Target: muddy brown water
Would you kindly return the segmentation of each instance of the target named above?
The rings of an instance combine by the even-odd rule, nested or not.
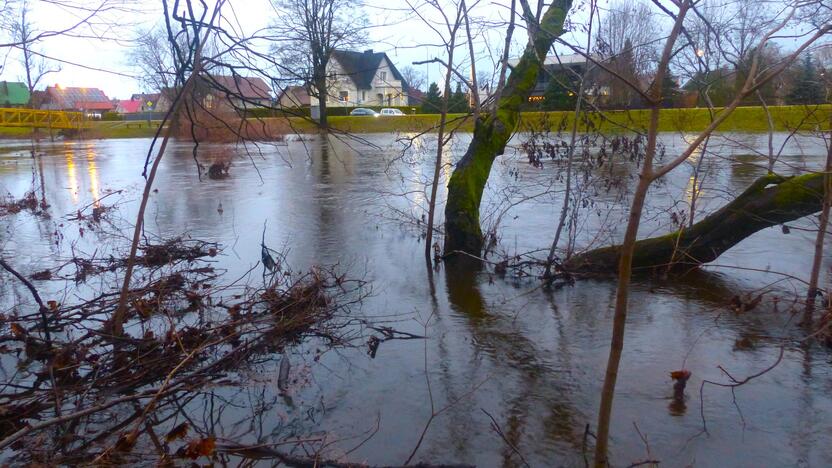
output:
[[[586,423],[594,426],[611,330],[614,281],[585,281],[557,290],[543,290],[534,279],[500,278],[484,271],[474,274],[449,273],[441,266],[430,276],[423,257],[424,245],[416,225],[425,196],[420,183],[431,175],[432,137],[422,138],[404,160],[397,160],[402,145],[389,135],[369,135],[360,140],[322,142],[314,137],[275,146],[201,145],[198,156],[202,164],[231,159],[230,177],[220,180],[198,177],[191,145],[178,142],[163,160],[146,218],[148,232],[165,236],[184,234],[221,243],[225,251],[216,261],[233,278],[257,264],[263,224],[270,247],[285,248],[294,269],[331,263],[371,282],[374,294],[355,313],[410,332],[429,335],[427,340],[384,342],[372,360],[364,348],[327,354],[320,364],[306,363],[301,353],[292,357],[299,383],[276,405],[256,407],[276,395],[279,355],[248,371],[239,388],[217,390],[231,405],[216,418],[215,435],[248,443],[277,441],[290,435],[323,434],[335,442],[329,453],[336,457],[358,444],[378,424],[377,433],[345,458],[377,464],[404,463],[431,413],[426,374],[436,408],[451,407],[435,418],[415,459],[428,462],[463,462],[486,466],[521,466],[521,460],[491,427],[490,413],[506,437],[532,466],[581,466]],[[639,278],[633,287],[624,354],[614,408],[611,455],[619,467],[650,458],[661,460],[663,466],[829,466],[832,462],[832,378],[829,352],[819,346],[801,344],[792,314],[784,312],[793,293],[801,294],[811,265],[813,218],[793,223],[788,235],[779,227],[759,232],[704,269],[676,278]],[[0,142],[0,190],[20,198],[42,174],[51,219],[21,213],[0,219],[0,250],[28,274],[68,256],[72,248],[89,253],[97,249],[95,233],[83,234],[65,217],[113,190],[126,189],[125,194],[109,196],[103,203],[118,202],[124,220],[134,216],[142,182],[141,169],[150,140],[97,141],[41,143],[33,160],[24,142]],[[561,198],[561,165],[547,160],[542,168],[531,167],[512,147],[495,165],[482,211],[487,212],[528,197],[501,216],[499,251],[518,253],[548,248]],[[765,136],[726,135],[714,141],[703,165],[702,208],[711,211],[765,172]],[[603,189],[595,193],[576,230],[576,249],[621,239],[627,203]],[[653,191],[641,235],[668,231],[672,210],[684,210],[691,194],[691,164],[679,168]],[[785,174],[818,167],[826,153],[822,141],[805,138],[787,143],[778,167]],[[705,387],[703,412],[710,432],[703,435],[699,388],[703,379],[726,381],[717,365],[742,378],[775,362],[781,345],[786,347],[782,364],[736,391],[736,405],[729,389]],[[730,297],[769,288],[763,306],[739,316],[729,310]],[[671,405],[672,383],[668,372],[683,368],[691,371],[685,409]],[[31,302],[23,289],[4,280],[5,305]],[[188,410],[199,419],[211,416],[207,400],[196,400]],[[468,137],[460,135],[446,154],[449,162],[463,153]],[[684,135],[663,135],[669,155],[681,147]],[[632,166],[611,167],[627,185],[632,183]],[[37,284],[46,291],[63,291],[65,284],[53,281]],[[824,285],[831,265],[828,255],[823,264]],[[2,379],[10,379],[10,369],[4,366]],[[91,281],[90,288],[110,286]]]

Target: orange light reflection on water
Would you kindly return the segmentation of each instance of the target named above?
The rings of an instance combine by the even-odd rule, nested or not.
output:
[[[79,195],[78,197],[79,187],[77,177],[77,173],[74,158],[74,152],[71,146],[65,146],[64,154],[67,170],[68,186],[73,204],[77,205],[79,201]]]
[[[98,208],[100,204],[99,200],[100,196],[99,181],[99,176],[95,159],[96,158],[96,154],[92,146],[88,146],[86,151],[87,167],[88,177],[89,175],[90,190],[93,200],[94,206]]]

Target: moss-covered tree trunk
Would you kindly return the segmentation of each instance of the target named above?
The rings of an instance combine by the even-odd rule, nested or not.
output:
[[[675,265],[697,265],[713,261],[723,253],[746,238],[765,228],[792,221],[822,210],[824,177],[822,172],[789,178],[771,174],[758,179],[738,197],[701,221],[688,228],[663,236],[640,240],[636,242],[632,265],[634,269],[664,268]],[[578,274],[616,274],[621,246],[612,246],[593,250],[574,257],[564,266],[567,271]]]
[[[519,123],[521,107],[528,99],[536,84],[541,65],[540,59],[546,56],[555,39],[564,32],[563,26],[565,18],[572,4],[572,0],[553,0],[543,16],[533,42],[528,45],[518,64],[513,68],[499,99],[495,110],[483,119],[477,120],[473,137],[468,149],[462,159],[457,164],[448,184],[448,197],[445,212],[446,221],[444,250],[446,255],[455,251],[462,251],[478,256],[482,249],[483,238],[480,225],[479,212],[482,194],[490,173],[493,161],[499,155],[503,154],[505,147]]]

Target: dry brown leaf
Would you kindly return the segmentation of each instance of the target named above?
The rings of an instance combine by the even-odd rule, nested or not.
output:
[[[26,333],[25,329],[17,323],[11,323],[10,328],[13,335],[18,338],[22,338],[25,337]]]
[[[172,429],[165,437],[165,441],[169,443],[175,440],[183,438],[186,436],[189,429],[189,425],[188,422],[183,422]]]
[[[130,452],[136,444],[137,438],[137,434],[131,433],[123,433],[119,438],[115,445],[115,450],[119,452]]]
[[[673,380],[686,379],[690,377],[691,373],[689,370],[683,369],[681,370],[672,371],[671,370],[670,375]]]
[[[181,456],[193,459],[199,458],[201,456],[209,456],[213,454],[215,449],[215,439],[212,437],[202,438],[204,439],[193,440],[188,443],[181,452]]]

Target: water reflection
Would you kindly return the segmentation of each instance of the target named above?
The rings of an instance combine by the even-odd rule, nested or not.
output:
[[[64,156],[66,165],[66,169],[68,185],[68,189],[74,205],[78,205],[79,199],[79,192],[80,188],[74,159],[75,153],[69,146],[64,151]]]
[[[614,283],[588,280],[561,290],[539,290],[536,282],[512,282],[448,265],[426,271],[422,241],[414,228],[385,222],[373,214],[394,207],[408,211],[414,202],[383,196],[401,190],[401,171],[385,172],[387,162],[399,155],[402,147],[388,136],[368,136],[375,147],[329,138],[290,143],[281,154],[265,151],[255,169],[241,149],[228,145],[204,146],[203,160],[234,156],[231,178],[220,180],[199,179],[189,144],[174,144],[162,164],[147,215],[149,233],[182,235],[219,242],[227,248],[216,264],[235,278],[256,263],[264,221],[268,246],[289,246],[289,262],[297,271],[315,263],[337,264],[373,282],[374,294],[355,313],[387,321],[399,329],[424,334],[420,320],[432,316],[427,342],[388,342],[371,361],[363,349],[325,360],[307,389],[294,396],[295,408],[288,408],[271,385],[258,381],[216,396],[247,409],[235,414],[232,404],[221,417],[200,406],[220,435],[249,434],[259,442],[317,430],[350,437],[365,431],[379,414],[381,431],[349,457],[378,464],[402,463],[429,413],[425,375],[427,371],[438,406],[461,400],[433,423],[417,461],[474,463],[483,466],[520,466],[514,452],[491,430],[486,410],[532,466],[581,465],[585,424],[593,424],[608,346]],[[613,453],[622,466],[643,458],[643,442],[633,428],[633,421],[648,436],[656,457],[671,466],[698,462],[704,465],[784,466],[800,459],[823,467],[831,462],[832,403],[828,353],[817,348],[789,346],[783,363],[769,376],[738,392],[746,426],[739,420],[730,392],[708,392],[704,408],[713,436],[687,441],[701,429],[698,389],[702,379],[722,379],[718,364],[738,375],[749,375],[771,363],[773,353],[794,331],[784,303],[737,315],[727,306],[732,296],[770,287],[772,296],[782,295],[784,287],[765,274],[732,266],[765,269],[768,265],[798,277],[809,272],[811,236],[770,229],[751,237],[706,269],[668,278],[639,277],[633,288],[626,346],[615,409]],[[49,197],[56,218],[95,200],[109,188],[131,188],[136,195],[147,140],[44,145],[44,186],[61,188]],[[549,246],[556,196],[520,204],[507,213],[501,235],[519,251]],[[712,209],[766,170],[757,156],[703,159],[708,190],[701,192],[703,209]],[[56,229],[33,228],[25,215],[1,221],[17,228],[4,249],[21,260],[68,256],[71,246],[43,241]],[[495,169],[484,203],[487,207],[498,190],[509,186],[521,196],[557,179],[557,164],[530,170],[522,157],[508,153],[500,162],[520,174],[518,181]],[[693,192],[688,170],[672,172],[650,209],[660,213]],[[682,368],[691,369],[686,412],[668,410],[673,385],[668,372]],[[16,165],[5,165],[0,184],[18,187],[31,183],[31,157],[12,154]],[[802,141],[801,157],[791,145],[784,154],[787,161],[810,166],[825,155],[825,148]],[[586,236],[576,239],[579,248],[594,241],[605,218],[587,217]],[[431,156],[408,166],[423,181],[434,172]],[[666,230],[666,216],[645,218],[645,232]],[[464,135],[442,157],[458,159],[465,147]],[[626,200],[604,199],[616,214],[626,209]],[[632,168],[623,163],[606,167],[626,178]],[[264,361],[256,375],[271,375],[277,362]],[[96,250],[92,232],[76,246]],[[120,207],[126,219],[135,213],[134,201]],[[40,287],[62,291],[63,284],[38,283]],[[256,419],[246,405],[263,405]],[[723,148],[712,141],[711,150],[723,155]],[[307,411],[308,419],[290,417]]]
[[[100,207],[99,200],[100,196],[98,174],[96,163],[96,154],[92,145],[89,145],[86,149],[87,172],[89,179],[90,192],[94,201],[94,207]]]
[[[503,389],[505,408],[500,416],[506,419],[507,435],[512,445],[519,446],[531,443],[530,438],[551,447],[564,443],[578,449],[582,440],[579,431],[582,426],[575,418],[576,410],[570,400],[570,395],[574,389],[568,382],[570,375],[558,371],[564,363],[555,356],[551,357],[540,348],[540,344],[529,338],[511,318],[492,313],[480,289],[480,280],[476,265],[467,260],[458,260],[448,264],[445,270],[448,300],[452,308],[466,323],[477,353],[483,353],[489,359],[496,386]],[[541,433],[526,426],[537,426],[537,417],[544,428]],[[506,463],[514,456],[504,447],[503,458]],[[559,361],[557,367],[551,359]]]

